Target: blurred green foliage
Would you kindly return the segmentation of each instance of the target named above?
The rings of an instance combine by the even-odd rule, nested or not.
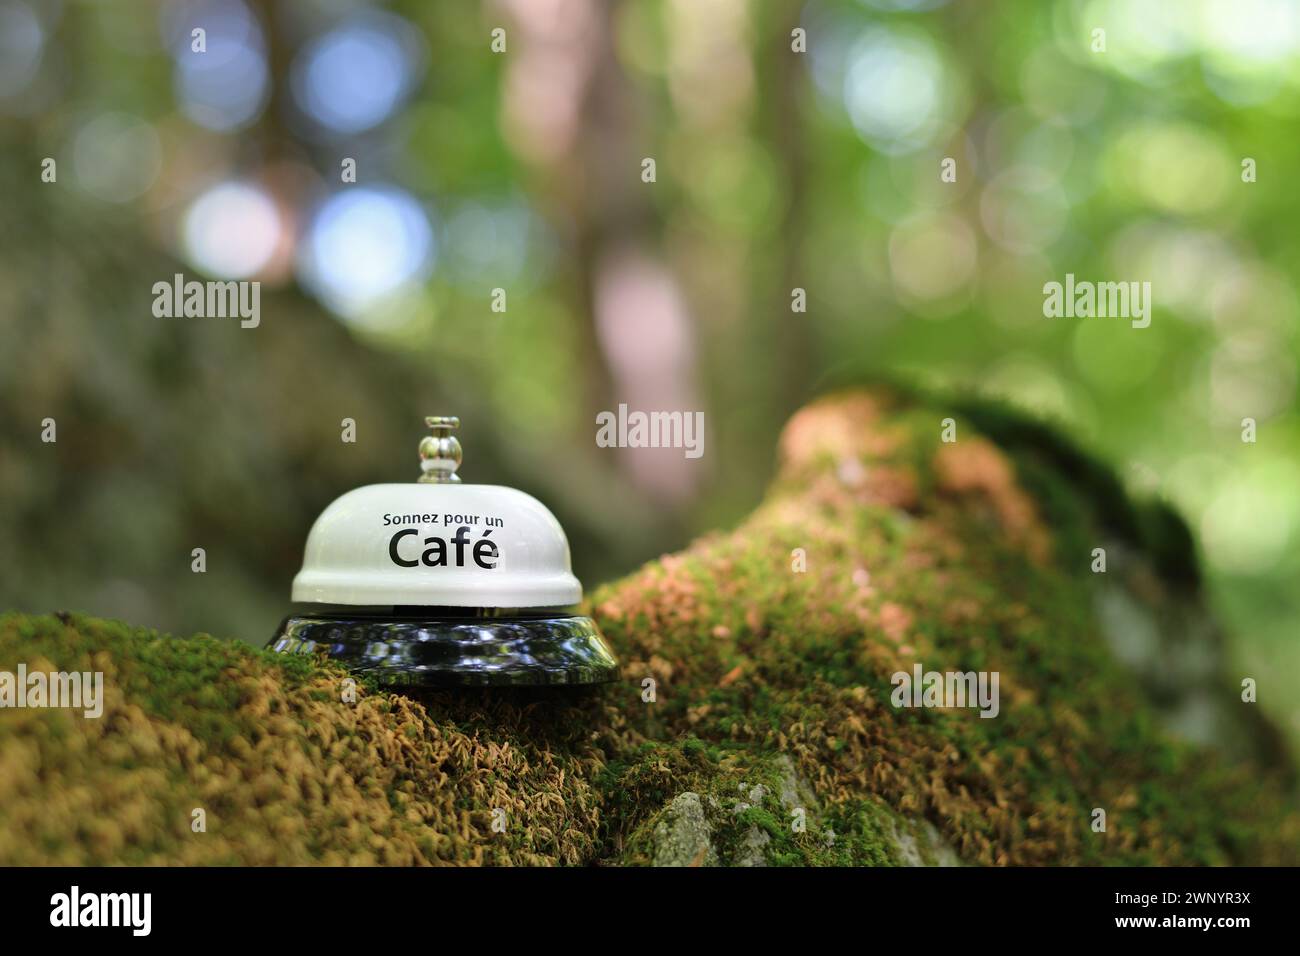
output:
[[[1115,466],[1125,484],[1168,500],[1197,533],[1209,583],[1236,629],[1241,673],[1300,675],[1300,419],[1296,404],[1300,192],[1292,188],[1300,82],[1300,11],[1282,0],[944,3],[940,0],[642,0],[461,4],[199,3],[0,2],[6,67],[0,70],[0,519],[0,606],[120,614],[141,623],[256,639],[273,628],[313,515],[353,484],[407,478],[423,413],[462,414],[467,477],[525,487],[552,506],[571,536],[576,566],[589,587],[750,510],[770,474],[775,433],[787,415],[829,379],[882,373],[936,389],[976,389],[1055,422]],[[253,184],[277,209],[275,250],[253,275],[263,281],[263,325],[153,318],[150,287],[178,271],[211,276],[186,218],[205,191],[230,180]],[[427,216],[435,247],[403,281],[344,311],[303,278],[299,257],[329,196],[377,185],[401,191]],[[302,104],[314,43],[386,9],[392,34],[410,47],[403,92],[378,121],[354,133],[321,128]],[[189,26],[206,22],[217,54],[226,17],[248,17],[267,80],[254,109],[227,129],[204,124],[185,97]],[[706,411],[706,455],[596,448],[593,415],[620,404]],[[1070,274],[1089,281],[1150,281],[1155,311],[1149,329],[1120,320],[1043,318],[1043,284]],[[384,62],[333,95],[379,90]],[[1265,700],[1296,731],[1300,702]],[[398,238],[354,256],[401,259]],[[191,547],[209,549],[207,577],[190,573]],[[90,125],[106,115],[128,117],[111,137]],[[358,421],[359,443],[339,443],[341,418]],[[357,184],[339,182],[340,158],[357,159]],[[39,441],[43,418],[58,420],[58,445]],[[58,160],[57,183],[40,181],[45,157]],[[1241,441],[1243,418],[1257,421],[1257,442]],[[224,244],[257,237],[238,223]],[[508,294],[507,311],[492,311],[494,288]],[[792,311],[793,289],[806,291],[806,311]],[[956,182],[942,181],[944,159],[955,159]]]

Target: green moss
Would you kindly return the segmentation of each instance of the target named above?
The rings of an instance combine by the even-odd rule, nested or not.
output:
[[[786,430],[781,470],[764,505],[735,532],[713,534],[592,595],[591,608],[624,664],[624,681],[596,693],[389,693],[361,681],[356,704],[343,701],[343,671],[309,658],[274,656],[203,636],[181,638],[81,617],[0,616],[0,659],[66,670],[102,670],[110,693],[100,722],[53,710],[0,713],[0,863],[651,863],[668,804],[686,790],[699,794],[718,860],[728,865],[757,857],[779,865],[890,865],[939,858],[927,824],[966,863],[1297,863],[1300,837],[1286,771],[1180,743],[1166,734],[1150,692],[1113,658],[1094,613],[1095,586],[1085,559],[1094,543],[1116,535],[1149,557],[1160,578],[1149,587],[1152,614],[1198,613],[1187,528],[1162,506],[1132,506],[1108,471],[1048,430],[988,405],[923,404],[895,390],[833,396],[800,413]],[[995,670],[1002,676],[1001,714],[893,708],[891,676],[919,662],[928,670]],[[939,420],[959,417],[958,445],[939,442]],[[1093,832],[1091,813],[1107,810],[1107,832]],[[645,676],[657,682],[653,704],[640,697]],[[190,827],[196,807],[207,812],[206,833]]]

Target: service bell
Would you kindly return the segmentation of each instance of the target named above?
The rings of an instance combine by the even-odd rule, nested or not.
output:
[[[455,417],[428,417],[425,424],[434,432],[419,443],[421,474],[415,483],[368,485],[343,494],[324,510],[309,532],[302,569],[292,582],[293,609],[267,647],[281,653],[322,653],[387,685],[466,686],[581,685],[612,681],[619,667],[593,620],[576,612],[583,590],[572,572],[567,538],[548,508],[531,496],[504,486],[463,484],[456,473],[462,458]]]

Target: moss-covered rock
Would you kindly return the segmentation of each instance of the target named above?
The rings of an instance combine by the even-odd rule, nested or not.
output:
[[[204,636],[178,638],[75,615],[0,617],[0,669],[103,671],[104,716],[36,709],[0,711],[0,863],[918,864],[1300,863],[1300,818],[1290,807],[1294,780],[1275,735],[1222,670],[1218,635],[1202,605],[1184,530],[1168,513],[1146,522],[1102,470],[1055,437],[978,407],[966,415],[881,390],[840,393],[800,411],[782,434],[780,472],[764,505],[734,532],[712,535],[592,594],[592,609],[623,662],[624,681],[596,692],[425,693],[417,699],[361,685],[352,701],[345,672],[327,664],[275,656]],[[991,720],[972,709],[901,709],[890,703],[891,675],[919,664],[936,671],[998,671],[1001,711]],[[1107,573],[1091,572],[1096,547],[1107,549]],[[956,442],[940,441],[945,417],[956,419]]]

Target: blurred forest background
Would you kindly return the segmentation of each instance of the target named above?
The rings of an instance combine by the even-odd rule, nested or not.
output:
[[[460,414],[467,480],[520,486],[549,504],[569,532],[576,568],[588,588],[751,510],[770,475],[776,431],[789,413],[843,367],[1001,396],[1063,426],[1114,464],[1134,491],[1168,498],[1194,528],[1243,673],[1300,676],[1300,419],[1296,408],[1300,6],[1287,0],[1000,0],[498,0],[480,3],[195,0],[114,2],[0,0],[0,608],[82,610],[176,630],[263,641],[285,610],[307,530],[322,506],[356,484],[414,479],[423,414]],[[705,456],[596,448],[594,415],[618,406],[706,411]],[[174,276],[261,280],[261,323],[153,317],[153,285]],[[1090,281],[1151,281],[1154,321],[1044,319],[1042,286],[1069,273]],[[1262,703],[1300,732],[1300,695]],[[1258,420],[1258,443],[1241,442],[1242,418]],[[192,548],[206,548],[207,574],[191,573]],[[939,181],[944,157],[957,159],[957,182]],[[340,441],[342,419],[357,421],[356,444]],[[40,441],[44,418],[57,421],[57,444]],[[807,312],[792,311],[793,288],[806,289]],[[1257,162],[1257,182],[1241,181],[1244,158]],[[57,181],[41,181],[44,159],[56,160]],[[355,159],[356,183],[341,181],[344,160]],[[643,159],[656,160],[655,182],[642,181]]]

